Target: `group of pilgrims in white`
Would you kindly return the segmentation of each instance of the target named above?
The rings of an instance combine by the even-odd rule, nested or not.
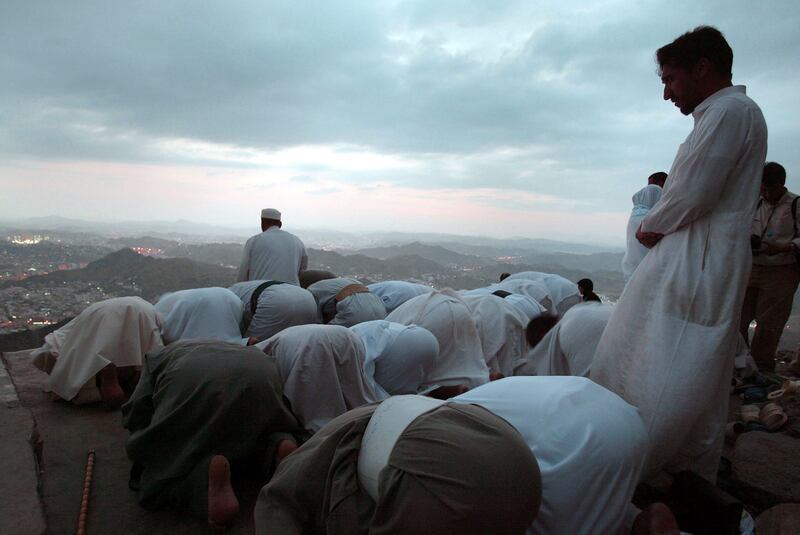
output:
[[[130,484],[144,508],[175,508],[203,516],[213,527],[225,527],[241,507],[231,482],[231,466],[258,457],[265,478],[253,514],[257,534],[678,534],[676,519],[664,504],[654,503],[640,511],[631,501],[638,484],[660,474],[691,470],[713,483],[720,457],[741,303],[750,262],[747,240],[766,152],[766,127],[757,106],[730,82],[692,106],[695,126],[668,173],[653,174],[650,185],[635,195],[624,267],[627,284],[617,304],[600,302],[589,280],[574,282],[555,274],[528,271],[507,275],[487,287],[460,292],[400,280],[369,283],[309,268],[303,243],[281,228],[281,214],[273,208],[262,211],[262,231],[246,242],[238,282],[229,287],[188,289],[161,296],[154,305],[135,296],[94,303],[64,327],[47,336],[34,361],[49,374],[48,389],[65,400],[121,406],[132,470]],[[709,38],[707,27],[688,33],[658,52],[662,73],[684,68],[683,55]],[[684,107],[690,98],[675,88],[675,103]],[[667,99],[671,81],[663,77]]]

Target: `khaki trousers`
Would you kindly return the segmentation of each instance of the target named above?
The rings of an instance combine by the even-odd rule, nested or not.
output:
[[[749,325],[754,319],[757,323],[753,337],[749,342],[750,351],[756,363],[761,369],[774,370],[775,364],[775,353],[782,333],[791,312],[794,295],[800,282],[800,269],[796,263],[786,265],[774,266],[753,265],[742,309],[740,328],[743,337],[747,342]]]

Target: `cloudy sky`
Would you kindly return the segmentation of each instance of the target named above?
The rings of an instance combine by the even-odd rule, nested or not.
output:
[[[2,0],[0,6],[0,218],[53,215],[103,221],[186,219],[228,226],[258,225],[258,210],[269,205],[283,210],[285,227],[444,232],[505,237],[518,236],[623,243],[631,195],[656,170],[668,170],[676,149],[693,124],[662,96],[653,51],[695,25],[712,24],[724,31],[734,51],[734,83],[744,84],[764,112],[770,131],[769,157],[787,166],[790,188],[800,189],[800,5],[795,0],[754,2],[748,0],[596,1],[590,2],[429,0],[425,1],[139,1],[135,2]]]

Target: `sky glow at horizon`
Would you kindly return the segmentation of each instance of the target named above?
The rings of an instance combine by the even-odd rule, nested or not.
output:
[[[242,2],[200,6],[193,2],[145,2],[124,8],[97,1],[70,5],[50,2],[8,2],[0,6],[0,128],[0,211],[5,219],[53,215],[107,221],[184,219],[232,227],[256,226],[260,208],[273,205],[285,213],[286,228],[325,227],[338,230],[430,232],[623,244],[631,196],[653,171],[665,170],[693,124],[662,97],[653,57],[655,49],[699,24],[714,24],[725,33],[734,51],[734,83],[744,84],[765,115],[770,131],[769,159],[781,162],[789,172],[788,188],[798,191],[800,118],[795,99],[800,75],[800,7],[794,2],[626,2],[611,0],[602,2],[359,2],[332,3]]]

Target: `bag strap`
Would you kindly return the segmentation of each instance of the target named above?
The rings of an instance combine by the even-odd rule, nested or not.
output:
[[[255,316],[255,314],[259,298],[265,289],[271,286],[285,283],[273,280],[261,284],[256,288],[251,296],[250,303],[250,311],[252,316]]]

